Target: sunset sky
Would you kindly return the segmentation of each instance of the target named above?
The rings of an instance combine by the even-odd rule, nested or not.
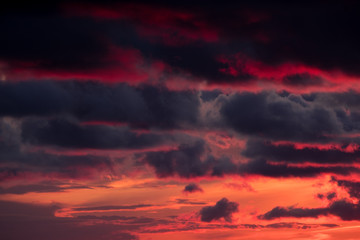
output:
[[[14,0],[0,6],[0,239],[5,240],[223,240],[357,240],[360,235],[360,33],[360,8],[355,1],[303,1],[299,2],[241,1],[234,3],[202,1],[74,1],[22,2]]]

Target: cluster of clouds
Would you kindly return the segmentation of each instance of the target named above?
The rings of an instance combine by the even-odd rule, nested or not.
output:
[[[327,207],[312,208],[286,207],[282,207],[278,206],[269,211],[264,214],[258,216],[259,219],[266,220],[271,220],[281,218],[317,218],[321,216],[328,216],[330,215],[338,217],[342,220],[347,221],[360,220],[360,197],[359,193],[360,189],[360,182],[352,180],[338,179],[336,177],[332,177],[331,182],[344,189],[348,194],[350,198],[338,198],[336,192],[331,192],[327,193],[326,198],[329,202]],[[321,199],[325,198],[324,194],[318,194],[317,197]]]
[[[207,4],[157,1],[150,6],[140,1],[121,3],[110,1],[84,1],[78,4],[63,0],[44,4],[28,3],[22,7],[9,3],[4,5],[0,11],[2,35],[0,39],[0,181],[0,194],[23,194],[33,192],[60,192],[93,187],[65,181],[75,179],[93,179],[99,176],[118,175],[119,166],[132,165],[123,167],[123,171],[149,167],[158,178],[181,178],[191,180],[199,178],[221,178],[229,175],[274,177],[314,177],[324,174],[334,175],[331,181],[348,192],[350,199],[339,199],[335,192],[318,194],[318,198],[329,201],[327,207],[307,208],[278,206],[257,218],[263,220],[291,217],[295,218],[336,216],[343,220],[360,220],[360,182],[346,180],[344,176],[360,173],[357,163],[360,156],[360,92],[347,89],[360,74],[359,34],[355,31],[360,21],[356,2],[328,3],[325,9],[322,4],[296,3],[271,4],[245,2],[233,4]],[[79,237],[85,235],[92,239],[108,239],[108,232],[120,232],[111,239],[138,239],[125,229],[106,223],[111,220],[151,224],[176,224],[170,221],[157,222],[153,219],[126,219],[118,216],[102,217],[105,223],[94,229],[80,223],[86,220],[100,220],[98,216],[82,216],[71,219],[54,218],[54,208],[46,208],[1,201],[0,207],[14,211],[6,218],[0,218],[2,231],[18,240],[31,235],[39,239],[47,239],[55,233],[63,238],[77,238],[65,235],[71,232]],[[238,204],[222,197],[215,205],[202,207],[197,214],[202,224],[224,220],[222,227],[236,228],[231,223],[233,214],[239,210]],[[247,143],[236,153],[218,149],[203,136],[208,131],[224,134]],[[30,213],[36,209],[39,219],[31,219],[23,231],[14,232],[4,231],[22,220],[13,216],[17,209]],[[313,227],[302,223],[278,223],[274,225],[243,225],[244,228]],[[74,209],[78,211],[86,210],[133,209],[151,206],[139,204],[128,206],[106,206]],[[192,183],[184,187],[183,194],[189,194],[204,191],[199,185]],[[6,185],[13,180],[34,178],[40,181],[21,185]],[[183,230],[207,228],[196,224]],[[110,151],[122,152],[121,156],[111,155]],[[179,203],[197,203],[179,199]],[[342,91],[326,91],[336,87]],[[35,229],[45,223],[44,230]],[[74,223],[80,228],[74,229],[70,226]],[[335,81],[348,79],[351,83]]]
[[[75,175],[79,167],[113,170],[113,165],[122,161],[108,156],[74,156],[54,154],[42,150],[29,152],[25,146],[69,150],[83,151],[87,149],[102,150],[126,150],[137,152],[134,156],[136,164],[151,166],[158,177],[167,177],[178,176],[182,178],[213,176],[221,177],[228,174],[249,175],[260,175],[274,177],[310,177],[325,173],[345,175],[360,172],[354,164],[359,157],[358,137],[359,121],[358,117],[360,110],[356,102],[360,95],[355,92],[333,93],[294,94],[287,92],[263,91],[258,93],[246,92],[226,94],[220,91],[170,90],[166,87],[149,85],[133,86],[124,83],[112,85],[93,82],[75,82],[27,81],[25,82],[4,82],[0,84],[0,115],[2,119],[1,140],[1,178],[5,179],[26,170],[18,167],[28,166],[33,170],[48,173],[57,171],[68,176]],[[225,153],[217,154],[212,151],[211,146],[205,139],[188,132],[209,131],[224,131],[238,138],[247,138],[247,143],[238,156],[230,156]],[[318,148],[319,144],[328,144],[331,148]],[[305,147],[298,148],[297,143],[307,143]],[[247,160],[239,162],[237,158]]]
[[[129,3],[119,3],[111,1],[87,1],[77,4],[64,0],[43,5],[32,3],[23,8],[10,5],[5,7],[1,27],[4,36],[1,40],[1,59],[8,63],[8,72],[15,75],[21,72],[35,72],[31,76],[72,78],[76,77],[89,78],[109,75],[108,71],[118,68],[123,70],[115,72],[124,77],[137,77],[138,61],[143,65],[149,62],[161,62],[171,69],[168,73],[190,74],[193,80],[204,79],[210,83],[220,84],[233,83],[250,83],[262,78],[268,81],[280,80],[284,86],[302,87],[327,85],[319,72],[339,70],[349,75],[359,75],[358,34],[354,31],[359,21],[356,3],[352,2],[327,4],[325,9],[322,4],[294,3],[270,4],[246,2],[231,4],[208,4],[194,3],[190,4],[177,2],[171,3],[159,1],[149,6],[141,1],[133,1]],[[278,66],[290,63],[297,63],[300,68],[288,73]],[[114,49],[127,50],[120,56],[113,56]],[[308,66],[310,72],[301,70],[301,66]],[[130,68],[134,71],[128,74],[122,74]],[[134,62],[133,66],[129,66],[128,62]],[[301,19],[306,14],[306,20]]]

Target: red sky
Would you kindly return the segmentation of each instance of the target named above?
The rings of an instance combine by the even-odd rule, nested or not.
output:
[[[245,2],[234,4],[210,2],[158,1],[62,1],[45,4],[34,2],[24,4],[8,3],[0,11],[0,125],[0,229],[4,240],[36,239],[105,240],[219,239],[304,240],[355,240],[360,232],[360,95],[359,91],[360,35],[356,30],[359,23],[358,5],[350,0],[343,3],[303,2],[283,3]]]

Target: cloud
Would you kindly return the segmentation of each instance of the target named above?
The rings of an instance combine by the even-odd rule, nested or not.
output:
[[[200,98],[201,98],[203,102],[209,102],[215,100],[221,93],[222,95],[222,91],[218,89],[214,89],[216,90],[208,91],[201,91],[201,93]]]
[[[334,224],[308,224],[293,222],[278,222],[280,223],[275,223],[266,225],[263,227],[268,228],[276,228],[274,229],[281,228],[289,228],[302,229],[317,228],[321,227],[325,227],[330,228],[337,227],[340,225]]]
[[[328,197],[326,198],[330,201],[337,197],[337,196],[336,192],[329,192],[326,197]]]
[[[207,166],[202,162],[200,158],[205,151],[205,147],[204,142],[198,142],[193,145],[181,145],[178,150],[167,151],[157,152],[150,152],[145,155],[144,162],[154,167],[156,173],[158,177],[165,177],[172,176],[176,173],[183,177],[192,177],[205,175],[207,170],[206,168]]]
[[[327,200],[332,201],[334,199],[336,199],[337,195],[337,193],[335,192],[329,192],[326,194],[319,193],[315,196],[321,200],[325,199],[325,196]]]
[[[27,82],[7,83],[0,82],[0,116],[20,117],[31,116],[49,116],[70,115],[82,121],[97,121],[124,122],[134,126],[143,127],[172,128],[178,128],[185,125],[190,126],[196,125],[198,119],[199,103],[198,95],[191,91],[172,91],[162,87],[145,86],[136,88],[125,84],[109,85],[93,82],[70,82],[31,81]]]
[[[355,163],[360,156],[360,150],[356,148],[350,152],[343,149],[335,148],[335,147],[327,149],[320,149],[315,146],[313,147],[311,146],[298,149],[294,143],[280,144],[276,145],[270,142],[255,140],[249,140],[246,145],[245,150],[241,153],[245,156],[249,158],[264,158],[270,161],[278,162],[297,163],[310,163],[327,164],[350,163]]]
[[[233,229],[262,229],[266,228],[271,229],[284,229],[288,228],[297,229],[323,228],[332,228],[340,226],[336,224],[310,224],[294,222],[282,222],[265,225],[257,224],[228,224],[230,223],[223,224],[219,223],[203,224],[195,222],[187,222],[186,224],[182,224],[177,226],[169,225],[153,228],[147,229],[141,232],[148,233],[156,233],[179,232],[187,231],[202,230],[211,230],[228,229],[226,230]],[[218,237],[220,236],[215,236]]]
[[[272,177],[312,177],[326,173],[332,173],[342,175],[347,175],[351,173],[357,173],[360,171],[357,167],[349,166],[294,166],[286,164],[287,163],[275,164],[269,162],[262,158],[256,158],[258,159],[253,159],[246,163],[238,165],[238,173],[241,175],[258,175]]]
[[[76,122],[60,118],[48,120],[42,119],[27,119],[22,124],[22,140],[26,143],[30,143],[34,145],[47,146],[55,146],[79,149],[83,148],[104,149],[137,149],[148,148],[156,146],[168,144],[174,141],[174,136],[167,134],[141,133],[132,132],[128,127],[118,127],[102,125],[95,125],[83,126]]]
[[[341,133],[341,124],[337,121],[335,113],[323,107],[314,105],[309,107],[302,99],[300,103],[291,99],[290,96],[281,96],[277,94],[269,92],[263,92],[258,94],[246,92],[232,95],[221,107],[220,112],[227,124],[239,133],[256,136],[260,136],[275,140],[309,141],[311,142],[324,141],[328,140],[328,135]]]
[[[94,21],[83,19],[69,19],[54,13],[50,15],[37,15],[32,14],[14,15],[9,14],[3,17],[7,20],[0,25],[6,36],[0,40],[1,46],[7,42],[9,48],[1,47],[2,58],[10,61],[29,62],[36,66],[36,63],[40,63],[38,67],[45,69],[90,69],[101,64],[101,60],[107,53],[109,49],[97,36],[101,33],[100,29]],[[11,31],[15,28],[19,30],[17,32]],[[34,33],[29,36],[28,31]],[[88,28],[93,25],[92,29]]]
[[[333,182],[337,183],[337,185],[343,188],[349,193],[350,197],[356,198],[356,199],[360,200],[360,182],[346,180],[342,180],[335,178],[337,177],[332,177],[331,182]]]
[[[151,40],[156,43],[151,45],[145,41],[140,41],[136,35],[131,37],[132,43],[123,36],[121,40],[117,36],[118,44],[127,44],[135,47],[148,54],[161,59],[171,65],[211,79],[215,79],[210,74],[222,67],[214,63],[214,57],[220,53],[241,52],[248,54],[256,60],[274,66],[284,63],[293,62],[326,70],[338,69],[349,74],[359,74],[356,64],[360,61],[356,53],[358,49],[357,43],[358,37],[353,31],[359,19],[356,13],[357,5],[350,2],[326,4],[326,8],[321,4],[311,5],[305,2],[294,4],[277,4],[270,6],[261,2],[243,2],[235,4],[211,4],[205,7],[199,3],[190,5],[185,3],[160,3],[161,8],[157,9],[152,6],[136,5],[126,5],[115,12],[116,6],[110,5],[103,7],[109,12],[119,14],[123,20],[131,23],[138,29],[149,29],[146,36],[152,36]],[[203,33],[215,33],[220,38],[216,41],[209,42]],[[143,15],[139,14],[141,7],[146,9],[147,17],[145,22]],[[96,8],[87,8],[83,5],[82,13]],[[163,32],[170,32],[171,38],[165,38]],[[300,21],[302,15],[309,16],[305,21]],[[183,41],[184,38],[196,39],[198,41]],[[333,19],[334,15],[340,16],[341,20]],[[92,15],[101,20],[104,16]],[[170,56],[179,56],[178,61]],[[294,43],[301,38],[301,44]],[[215,78],[219,82],[225,78]],[[162,46],[172,42],[166,48]],[[180,41],[182,46],[177,45]],[[154,18],[159,15],[163,17]],[[336,38],[332,36],[341,36]],[[204,66],[208,66],[207,70]]]
[[[201,209],[199,213],[201,217],[201,221],[206,222],[210,222],[214,220],[218,220],[222,218],[226,221],[228,222],[232,222],[232,214],[236,212],[238,212],[238,203],[234,202],[230,202],[227,198],[223,198],[217,202],[214,206],[210,206],[204,207]]]
[[[12,177],[20,177],[30,173],[43,175],[56,176],[62,178],[87,178],[100,171],[112,171],[113,161],[108,157],[99,157],[90,155],[78,156],[75,155],[71,156],[43,153],[45,152],[25,153],[14,153],[10,155],[0,156],[0,162],[9,166],[0,168],[0,180],[5,180]],[[11,157],[10,159],[6,157]]]
[[[322,198],[323,200],[325,196],[324,195],[324,194],[319,193],[315,196],[318,198],[322,200]]]
[[[64,183],[58,182],[54,182],[48,181],[50,182],[42,182],[35,184],[21,185],[17,185],[10,187],[6,188],[0,187],[0,194],[22,194],[34,192],[38,193],[51,192],[62,192],[74,189],[91,189],[91,187],[83,185],[79,185],[73,184],[67,185]]]
[[[286,86],[287,85],[298,87],[315,86],[323,85],[324,84],[324,80],[317,76],[314,76],[307,73],[302,73],[304,74],[296,74],[288,75],[283,78],[283,82]]]
[[[321,165],[317,166],[302,166],[290,165],[286,163],[274,163],[263,158],[257,158],[251,159],[247,162],[237,163],[225,156],[216,158],[209,152],[208,147],[204,141],[198,141],[192,144],[182,144],[175,150],[165,151],[149,152],[145,153],[143,157],[139,156],[141,162],[153,167],[157,176],[161,178],[178,176],[182,178],[192,178],[205,176],[222,177],[225,175],[236,175],[245,176],[256,175],[272,177],[312,177],[326,173],[330,173],[342,175],[347,175],[351,173],[358,173],[360,170],[354,166],[326,166]]]
[[[186,199],[178,198],[177,200],[176,198],[176,203],[180,204],[193,205],[204,205],[207,203],[205,202],[195,201],[190,199]]]
[[[222,30],[220,34],[230,39],[234,41],[239,41],[247,37],[252,39],[250,49],[256,53],[257,60],[261,61],[274,65],[285,62],[297,62],[327,70],[340,69],[345,72],[353,74],[359,73],[354,63],[360,61],[356,54],[358,48],[355,44],[358,38],[352,30],[354,26],[359,20],[355,10],[359,7],[355,3],[335,3],[327,5],[325,9],[323,4],[312,4],[304,2],[293,4],[289,3],[285,4],[275,4],[270,6],[260,2],[255,3],[243,3],[237,8],[232,5],[224,6],[223,11],[216,11],[210,12],[218,17],[208,18],[215,26]],[[250,9],[252,14],[244,15],[236,14],[236,9],[241,8]],[[342,20],[338,21],[332,17],[335,15],[342,16]],[[309,17],[304,21],[299,20],[305,13]],[[297,39],[301,39],[301,44],[295,44]],[[324,43],[327,39],[331,39],[328,45]],[[342,36],[338,38],[333,38],[334,35]],[[325,26],[334,26],[329,29]]]
[[[87,224],[86,219],[62,217],[55,217],[53,213],[61,207],[57,205],[36,205],[24,203],[1,201],[0,203],[0,207],[2,214],[0,218],[0,231],[1,229],[3,239],[12,239],[16,240],[25,239],[30,236],[40,240],[52,239],[56,240],[65,239],[79,239],[84,238],[91,240],[105,239],[134,240],[139,238],[128,231],[132,228],[128,226],[127,229],[123,227],[107,223]]]
[[[153,206],[154,205],[148,204],[139,204],[135,205],[130,205],[112,206],[103,206],[87,207],[83,207],[73,208],[74,211],[108,211],[125,210],[129,210],[141,208],[145,208]]]
[[[3,165],[0,169],[0,176],[1,180],[24,177],[28,174],[37,174],[41,176],[48,176],[76,178],[86,178],[93,177],[97,173],[102,172],[116,175],[115,168],[121,160],[107,156],[56,154],[50,152],[35,150],[29,151],[29,147],[23,147],[21,140],[40,146],[57,146],[73,148],[96,148],[100,149],[119,148],[127,149],[142,148],[173,141],[180,144],[176,149],[168,150],[157,150],[134,154],[138,165],[146,164],[154,168],[156,175],[161,178],[170,177],[192,178],[209,176],[214,177],[222,177],[226,175],[259,175],[273,177],[311,177],[326,173],[343,175],[360,172],[356,166],[296,166],[287,164],[286,156],[292,156],[286,152],[290,147],[278,151],[267,145],[257,147],[259,151],[254,153],[251,149],[256,147],[258,143],[249,142],[245,152],[251,159],[246,162],[235,162],[225,155],[214,156],[208,144],[203,140],[180,134],[167,134],[143,133],[135,134],[126,128],[103,125],[81,125],[77,121],[57,118],[47,120],[39,118],[27,118],[21,122],[17,120],[13,123],[2,122],[3,127],[1,133],[5,141],[0,141],[0,161]],[[314,160],[322,153],[311,149],[297,155],[309,159],[312,153]],[[339,151],[339,157],[357,153],[344,153]],[[324,158],[329,155],[329,161],[335,158],[327,153]],[[272,164],[277,161],[285,161],[278,164]],[[297,157],[293,157],[296,162],[300,162]],[[258,156],[266,155],[267,159]],[[330,151],[330,153],[337,153],[337,151]]]
[[[171,68],[171,73],[185,72],[195,77],[188,78],[194,80],[201,78],[210,83],[226,84],[231,83],[248,83],[255,80],[265,80],[257,71],[256,74],[247,73],[255,66],[240,64],[233,66],[218,60],[221,55],[245,54],[257,64],[269,66],[261,69],[260,73],[268,73],[269,77],[265,77],[266,81],[282,80],[273,75],[273,68],[291,63],[298,67],[297,73],[291,72],[292,68],[286,67],[279,72],[287,78],[284,84],[297,85],[311,85],[319,82],[313,77],[311,81],[297,80],[298,76],[304,76],[323,71],[339,71],[351,75],[359,75],[358,64],[360,60],[357,53],[359,49],[357,43],[359,38],[353,30],[359,21],[357,14],[357,4],[352,2],[321,4],[298,3],[275,4],[271,6],[262,2],[244,2],[233,4],[210,4],[205,7],[199,3],[172,3],[158,2],[154,5],[138,1],[127,3],[103,2],[95,1],[73,4],[59,1],[55,3],[41,5],[32,3],[23,8],[18,6],[4,7],[4,11],[12,12],[3,16],[4,22],[1,26],[5,37],[0,41],[2,58],[21,71],[30,71],[36,68],[58,71],[86,72],[94,69],[99,70],[115,63],[105,57],[111,50],[110,45],[126,49],[134,49],[144,56],[145,62],[153,60],[162,62]],[[227,74],[222,69],[229,69],[238,76]],[[304,15],[309,17],[304,21],[299,20]],[[302,44],[295,44],[300,39]],[[332,17],[339,16],[339,20]],[[30,37],[28,32],[34,33]]]
[[[113,168],[116,158],[112,159],[107,156],[97,156],[89,154],[78,155],[76,154],[57,154],[39,150],[33,149],[30,150],[21,144],[19,129],[16,123],[9,120],[8,122],[2,119],[1,126],[3,126],[2,131],[0,131],[0,138],[5,141],[0,141],[0,161],[1,165],[0,170],[0,181],[18,178],[29,177],[33,175],[42,176],[50,176],[62,178],[86,178],[93,177],[95,173],[98,173],[102,171],[110,173],[113,171]],[[41,189],[51,189],[51,186],[39,186],[32,186],[41,191]],[[23,186],[24,187],[15,187],[14,191],[25,191],[27,187]],[[7,191],[5,188],[3,191]]]
[[[185,193],[203,192],[203,189],[198,185],[194,183],[189,183],[191,184],[186,185],[183,191]]]
[[[235,174],[237,167],[229,158],[224,157],[220,158],[216,158],[210,154],[208,152],[207,146],[203,140],[201,140],[191,144],[181,144],[176,150],[152,152],[147,152],[141,161],[153,167],[157,176],[161,178],[173,176],[177,175],[183,178],[191,178],[210,175],[211,176],[222,176],[225,174]]]
[[[317,218],[320,216],[334,215],[345,221],[360,220],[359,215],[360,217],[360,208],[359,204],[355,204],[343,199],[331,202],[328,207],[320,208],[304,208],[286,207],[288,208],[280,207],[275,207],[270,211],[262,215],[259,215],[258,218],[264,220],[271,220],[279,218],[287,217],[300,218]]]
[[[259,215],[258,218],[261,219],[266,220],[270,220],[282,217],[306,218],[310,217],[315,218],[316,218],[321,215],[327,215],[328,211],[324,208],[313,208],[315,209],[307,208],[297,208],[291,207],[287,208],[281,207],[275,207],[270,211],[262,215]]]

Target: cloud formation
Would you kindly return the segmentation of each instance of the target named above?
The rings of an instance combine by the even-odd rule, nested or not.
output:
[[[203,189],[198,185],[194,183],[189,183],[191,184],[186,185],[183,191],[185,193],[203,192]]]
[[[15,1],[2,4],[0,12],[0,194],[2,198],[24,202],[62,200],[67,209],[58,204],[48,206],[0,201],[0,227],[6,239],[24,239],[30,236],[37,239],[128,239],[147,238],[156,239],[164,232],[174,232],[184,239],[183,230],[190,234],[206,234],[195,238],[234,238],[232,230],[241,229],[245,232],[264,229],[270,232],[286,228],[292,233],[300,233],[300,229],[336,227],[343,221],[359,220],[360,186],[359,182],[360,136],[359,42],[360,5],[354,1],[338,2],[305,2],[267,3],[260,1],[243,1],[236,3],[211,3],[179,1],[107,1],[89,0],[79,1],[57,0],[46,3],[34,1],[20,4]],[[331,182],[325,182],[317,197],[323,200],[320,207],[298,206],[285,207],[274,201],[265,204],[276,207],[254,219],[254,213],[264,206],[262,202],[266,182],[255,183],[264,179],[283,180],[279,185],[287,187],[286,182],[297,177],[303,184],[333,175]],[[248,189],[231,202],[224,197],[213,206],[204,206],[214,199],[214,186],[224,191],[224,196],[232,189]],[[263,222],[280,218],[320,218],[338,219],[334,224],[317,224],[294,222]],[[249,194],[254,197],[254,206],[244,206],[244,212],[253,222],[232,223],[233,216]],[[194,192],[202,192],[200,199],[181,197]],[[144,201],[144,195],[161,190],[159,194]],[[213,229],[214,237],[196,230]],[[313,190],[304,189],[304,196],[314,195]],[[287,238],[307,238],[298,234]],[[248,183],[256,186],[256,193]],[[303,200],[307,203],[319,199]],[[83,200],[77,203],[80,193]]]
[[[113,239],[132,240],[138,239],[138,237],[130,233],[125,229],[118,226],[106,223],[103,224],[89,225],[84,224],[85,221],[80,218],[59,218],[54,216],[56,210],[60,209],[61,206],[53,205],[48,206],[2,201],[0,203],[0,208],[2,213],[0,228],[3,233],[3,239],[23,239],[31,236],[41,240],[49,239],[50,238],[58,240],[65,238],[70,239],[77,239],[85,236],[88,240],[103,239],[110,237]],[[21,231],[18,230],[21,225]]]
[[[142,161],[147,164],[153,167],[157,176],[161,178],[178,175],[183,178],[190,178],[210,175],[211,176],[222,176],[225,174],[235,174],[237,167],[229,158],[224,157],[219,159],[210,154],[204,141],[196,141],[194,144],[181,144],[176,150],[152,152],[146,153]]]
[[[82,121],[122,122],[141,127],[177,128],[183,125],[195,125],[197,121],[199,102],[198,97],[191,91],[173,91],[159,87],[146,86],[137,88],[132,87],[126,84],[120,84],[113,86],[106,85],[94,82],[71,82],[29,81],[31,82],[4,83],[0,82],[0,116],[18,117],[35,116],[48,116],[71,115]]]
[[[284,218],[288,217],[297,218],[317,218],[320,216],[334,215],[345,221],[359,220],[360,207],[359,204],[355,204],[350,202],[345,199],[341,199],[333,202],[327,207],[321,208],[304,208],[286,207],[288,208],[282,207],[275,207],[270,211],[262,215],[259,215],[258,218],[264,220],[271,220],[279,218]]]
[[[205,222],[209,222],[223,218],[226,222],[232,222],[232,214],[238,212],[238,203],[234,202],[230,202],[227,198],[223,198],[217,202],[214,206],[210,206],[204,207],[201,209],[199,213],[201,218],[201,221]]]
[[[49,120],[39,119],[28,119],[22,123],[22,138],[23,142],[42,146],[56,146],[68,148],[83,149],[89,148],[98,149],[137,149],[148,148],[161,145],[169,144],[175,139],[172,135],[148,133],[137,133],[133,132],[127,127],[118,127],[102,125],[94,125],[82,126],[78,123],[65,119],[57,118]]]

